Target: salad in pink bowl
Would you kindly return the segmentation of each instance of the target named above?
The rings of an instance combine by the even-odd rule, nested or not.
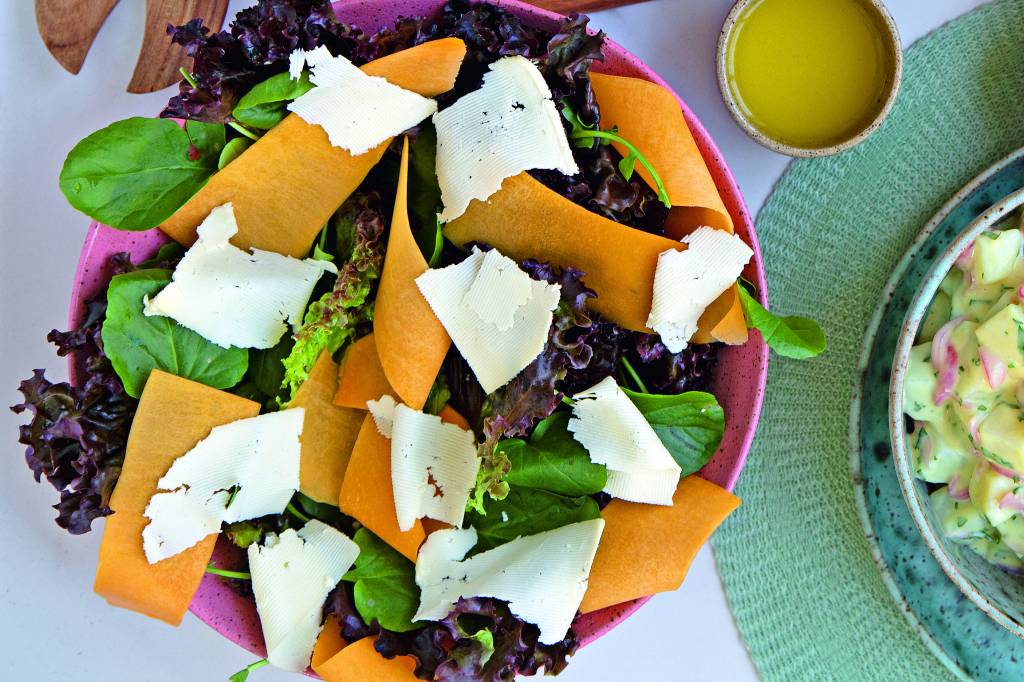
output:
[[[57,524],[78,535],[105,517],[95,589],[111,603],[177,625],[187,610],[262,658],[232,680],[268,664],[334,681],[364,679],[510,680],[518,674],[558,674],[578,648],[601,636],[655,593],[679,587],[697,550],[740,501],[731,495],[757,424],[770,349],[797,360],[819,355],[826,343],[816,323],[766,311],[764,277],[753,227],[729,170],[692,112],[641,61],[587,26],[587,17],[560,17],[515,1],[503,3],[262,0],[214,35],[196,21],[168,31],[194,60],[161,117],[122,120],[89,136],[69,153],[59,182],[70,203],[92,218],[72,296],[70,330],[48,336],[70,360],[71,383],[52,383],[38,371],[22,384],[26,461],[59,491]]]

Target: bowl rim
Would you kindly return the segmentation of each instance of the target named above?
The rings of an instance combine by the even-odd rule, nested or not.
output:
[[[728,43],[740,14],[749,6],[764,0],[737,0],[726,17],[719,35],[716,53],[716,76],[721,97],[732,118],[741,129],[756,142],[769,150],[792,157],[807,158],[828,156],[840,153],[858,145],[875,132],[886,120],[896,100],[901,87],[904,61],[901,36],[896,23],[882,0],[858,0],[875,11],[880,19],[888,48],[894,58],[893,69],[885,101],[875,117],[850,137],[838,143],[822,147],[801,147],[787,144],[769,136],[756,127],[744,114],[730,88],[727,75]]]
[[[1010,193],[971,222],[957,237],[929,269],[908,307],[894,353],[889,391],[888,425],[894,465],[901,490],[914,522],[929,549],[946,575],[972,602],[992,619],[1018,637],[1024,639],[1024,625],[1012,618],[994,603],[961,572],[952,558],[946,551],[938,534],[932,526],[917,491],[917,479],[913,476],[911,457],[906,444],[903,409],[904,387],[910,350],[914,347],[917,334],[927,311],[943,279],[953,266],[958,256],[984,232],[1004,218],[1012,211],[1024,204],[1024,187]]]

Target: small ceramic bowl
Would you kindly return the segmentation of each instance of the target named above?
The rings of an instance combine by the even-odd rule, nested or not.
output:
[[[896,471],[903,494],[914,521],[929,548],[948,577],[963,593],[992,619],[1024,640],[1024,577],[1013,575],[990,563],[964,545],[945,538],[933,513],[927,484],[915,477],[911,454],[907,444],[906,424],[902,407],[904,402],[904,386],[910,353],[929,307],[942,281],[960,254],[980,236],[1024,203],[1024,187],[1010,194],[972,222],[934,263],[909,306],[900,334],[893,363],[890,387],[888,421]]]
[[[794,157],[816,157],[832,155],[852,148],[865,140],[880,127],[887,117],[895,101],[901,84],[903,68],[903,57],[900,34],[894,20],[881,0],[859,0],[877,15],[883,30],[893,67],[887,83],[887,95],[877,115],[864,127],[839,143],[830,146],[805,148],[790,145],[770,137],[755,126],[746,115],[734,96],[728,81],[728,57],[730,37],[740,16],[748,7],[764,0],[738,0],[725,19],[719,38],[716,63],[718,84],[723,101],[734,120],[754,141],[775,152]]]

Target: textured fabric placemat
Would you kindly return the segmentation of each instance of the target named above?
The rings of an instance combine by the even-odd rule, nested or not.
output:
[[[736,491],[744,503],[713,538],[717,562],[737,624],[755,665],[765,680],[911,680],[950,679],[950,674],[934,659],[900,613],[871,556],[855,506],[849,463],[849,411],[865,327],[880,298],[882,287],[909,243],[940,206],[977,173],[1024,143],[1024,0],[998,0],[959,18],[916,43],[907,51],[902,90],[887,122],[866,143],[833,158],[793,161],[756,220],[766,266],[771,306],[784,313],[810,316],[822,322],[830,349],[817,360],[797,362],[772,357],[760,428]]]

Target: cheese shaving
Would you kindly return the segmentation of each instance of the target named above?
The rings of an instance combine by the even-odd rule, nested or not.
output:
[[[672,505],[672,497],[679,480],[681,469],[644,416],[610,375],[594,386],[574,396],[573,415],[568,424],[568,429],[576,440],[588,451],[592,461],[606,465],[608,469],[608,481],[603,490],[611,495],[629,501],[653,504]]]
[[[378,400],[371,400],[367,401],[367,407],[374,421],[374,423],[379,433],[386,438],[392,438],[393,426],[395,416],[396,402],[392,396],[386,394],[381,396]]]
[[[208,436],[175,461],[157,484],[158,492],[153,495],[144,513],[150,521],[143,530],[143,548],[149,562],[154,563],[182,552],[220,529],[222,523],[229,523],[282,512],[299,486],[300,444],[304,415],[301,407],[235,421],[214,427]]]
[[[316,86],[289,104],[288,109],[297,114],[308,123],[320,126],[327,134],[332,145],[346,150],[355,157],[363,154],[402,132],[416,125],[437,111],[436,101],[395,85],[381,77],[368,75],[342,56],[328,57],[315,52],[290,60],[290,70],[294,77],[294,70],[300,59],[309,63],[311,71],[310,81]]]
[[[247,549],[254,595],[270,663],[285,670],[302,673],[308,666],[317,637],[322,627],[322,608],[328,594],[353,564],[359,552],[358,545],[339,531],[314,519],[297,532],[291,528],[278,535],[268,534],[263,546],[254,543]]]
[[[490,394],[510,381],[543,351],[560,295],[560,286],[532,280],[516,266],[516,270],[528,281],[530,297],[513,312],[511,326],[505,330],[482,318],[465,300],[477,281],[486,255],[475,247],[473,251],[463,262],[445,268],[429,270],[416,279],[417,286],[471,368],[485,391]],[[470,296],[471,302],[487,298],[494,300],[513,300],[522,289],[517,276],[506,272],[497,277],[485,278],[495,288],[487,294],[479,293]]]
[[[456,526],[462,525],[466,505],[475,483],[480,463],[473,434],[453,424],[443,422],[439,417],[414,410],[400,403],[394,410],[391,450],[392,483],[398,524],[402,531],[410,530],[418,518],[427,517]]]
[[[499,331],[506,331],[512,328],[515,314],[532,296],[531,278],[511,259],[493,249],[486,252],[473,282],[463,299],[463,304],[475,313],[482,321],[494,325]]]
[[[578,172],[562,123],[548,87],[536,66],[523,56],[509,56],[492,63],[479,89],[464,96],[446,109],[434,115],[433,122],[437,132],[436,169],[444,207],[439,219],[446,223],[462,215],[473,199],[484,201],[499,190],[504,180],[531,169],[552,169],[570,175]]]
[[[734,284],[753,254],[752,250],[736,235],[709,227],[701,227],[681,241],[689,246],[685,251],[668,250],[660,254],[654,279],[652,305],[647,326],[659,334],[663,343],[673,353],[681,352],[698,329],[698,320],[709,305]]]
[[[249,254],[228,242],[238,229],[231,203],[214,208],[198,229],[198,241],[190,247],[174,271],[171,283],[153,297],[144,299],[144,315],[169,317],[219,346],[266,349],[275,346],[288,329],[285,320],[296,330],[301,323],[304,310],[315,285],[324,272],[338,272],[330,262],[310,259],[300,260],[272,252],[254,249]]]
[[[303,70],[308,63],[312,68],[334,58],[326,46],[322,45],[311,50],[299,49],[294,50],[289,56],[289,74],[291,80],[298,80],[301,76]]]
[[[464,557],[478,540],[475,528],[438,530],[430,534],[420,550],[416,564],[416,582],[421,591],[419,609],[412,620],[440,620],[452,611],[459,599],[477,597],[491,597],[508,602],[509,608],[516,616],[539,627],[541,643],[553,644],[564,638],[586,592],[590,570],[605,523],[598,518],[519,538],[466,559]]]

